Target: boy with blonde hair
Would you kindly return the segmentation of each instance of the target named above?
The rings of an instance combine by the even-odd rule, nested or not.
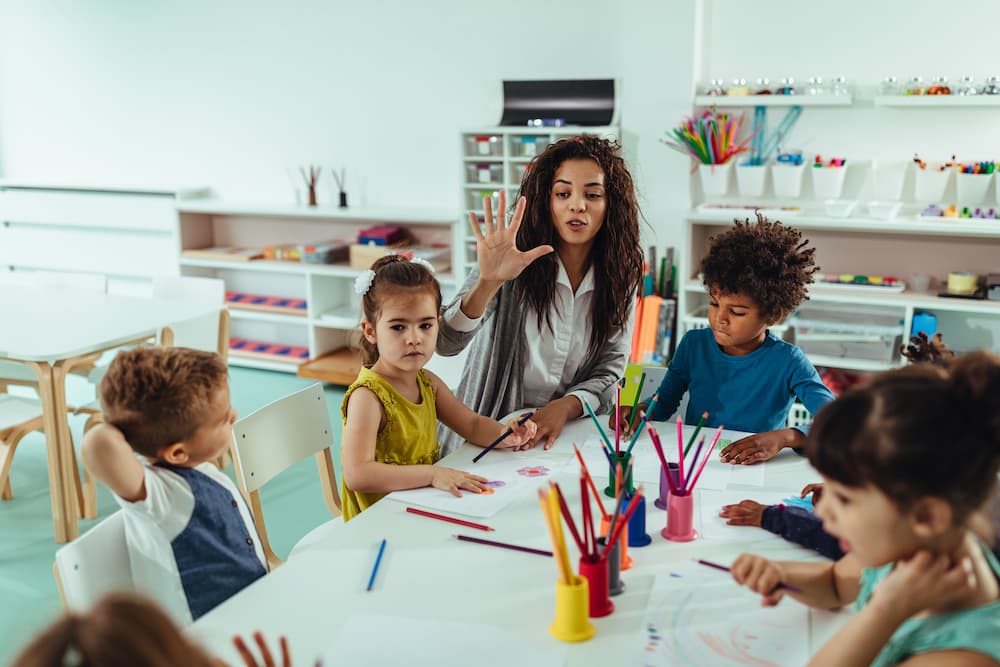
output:
[[[112,490],[123,511],[132,573],[140,588],[155,598],[178,622],[189,623],[265,574],[267,566],[250,511],[234,484],[212,463],[232,442],[232,426],[237,417],[230,404],[226,366],[217,354],[185,348],[138,348],[118,353],[98,388],[106,422],[87,433],[82,445],[82,459],[90,472]]]

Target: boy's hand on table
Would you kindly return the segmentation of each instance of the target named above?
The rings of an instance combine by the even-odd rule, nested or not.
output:
[[[457,497],[461,497],[460,488],[475,493],[480,493],[487,488],[484,483],[490,481],[486,478],[456,469],[434,466],[432,474],[431,486],[438,489],[448,492]]]
[[[805,436],[797,429],[789,428],[755,434],[737,440],[725,447],[720,453],[720,461],[736,464],[751,464],[765,461],[771,459],[782,449],[787,447],[792,448],[800,446],[805,441]]]
[[[778,564],[763,557],[751,554],[741,554],[731,566],[731,575],[736,582],[761,595],[763,606],[776,606],[784,596],[786,589],[778,586],[783,583],[784,573]]]
[[[751,500],[744,500],[737,504],[724,505],[719,513],[719,517],[728,518],[727,525],[740,525],[761,527],[762,521],[762,515],[766,506]]]
[[[620,420],[619,425],[623,436],[628,437],[632,436],[631,422],[632,414],[632,409],[628,406],[621,406],[619,409]],[[635,423],[636,427],[645,414],[646,404],[639,404],[636,409]],[[613,434],[615,427],[615,414],[613,410],[610,414],[608,425]]]

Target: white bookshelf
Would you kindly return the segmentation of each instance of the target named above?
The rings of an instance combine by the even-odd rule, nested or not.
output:
[[[462,251],[465,272],[475,266],[475,240],[468,222],[467,211],[475,212],[481,220],[484,212],[482,200],[486,196],[492,196],[496,213],[500,191],[506,191],[508,206],[515,203],[523,173],[535,156],[540,153],[550,144],[562,138],[587,133],[618,140],[620,132],[618,126],[575,126],[549,127],[493,126],[468,129],[461,132],[460,140],[461,146],[460,207],[464,214],[460,232],[456,237],[462,241],[456,244]],[[466,274],[456,269],[455,274],[460,277]]]
[[[257,248],[281,244],[303,244],[338,239],[352,243],[361,229],[378,224],[393,224],[407,228],[420,245],[445,244],[451,247],[453,258],[461,254],[455,250],[460,216],[455,210],[420,209],[312,207],[202,200],[177,205],[179,266],[182,274],[223,278],[228,291],[307,300],[305,316],[231,308],[233,337],[308,348],[310,361],[302,364],[247,357],[231,352],[230,361],[233,365],[290,372],[342,384],[352,382],[361,360],[343,349],[356,342],[360,310],[360,297],[354,292],[353,283],[360,271],[346,263],[324,264],[262,259],[239,261],[184,256],[184,250],[221,246]],[[436,275],[446,293],[454,290],[454,270]],[[436,369],[447,375],[449,371],[441,369],[442,360],[435,359]],[[462,269],[460,260],[454,268]]]

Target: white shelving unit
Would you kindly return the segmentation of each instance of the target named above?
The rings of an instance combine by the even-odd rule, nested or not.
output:
[[[357,356],[343,349],[353,341],[360,315],[360,299],[353,291],[353,281],[360,271],[344,263],[327,265],[263,259],[240,261],[183,256],[185,250],[221,246],[260,248],[269,245],[320,242],[338,238],[351,243],[361,229],[378,224],[393,224],[406,227],[421,245],[449,244],[457,257],[455,239],[460,218],[457,211],[378,208],[341,208],[246,204],[212,200],[181,203],[177,208],[179,219],[178,249],[181,274],[224,278],[228,291],[307,300],[306,316],[231,308],[233,337],[308,348],[310,360],[302,365],[230,354],[230,364],[285,371],[341,384],[353,381],[360,363]],[[445,290],[454,289],[454,271],[437,275]],[[461,272],[461,260],[452,265]]]
[[[518,192],[524,171],[536,155],[541,153],[549,144],[562,138],[586,133],[617,139],[620,131],[616,126],[511,127],[507,125],[464,130],[461,134],[461,185],[460,210],[476,212],[483,220],[483,197],[493,197],[493,212],[497,211],[500,190],[506,190],[508,204],[513,205]],[[455,245],[461,249],[466,271],[475,266],[475,239],[465,218],[456,239],[463,239]],[[463,272],[456,270],[456,275],[465,276]]]
[[[700,95],[695,97],[695,105],[699,107],[715,106],[720,107],[745,107],[768,106],[772,107],[811,106],[851,106],[853,102],[853,95],[775,95],[748,95],[740,96],[720,95],[716,96]]]
[[[948,95],[891,95],[887,96],[875,96],[874,101],[874,106],[891,107],[911,107],[934,108],[969,107],[993,107],[1000,106],[1000,95],[974,95],[970,96]]]

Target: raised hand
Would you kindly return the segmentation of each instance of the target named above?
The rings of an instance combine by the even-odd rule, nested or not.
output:
[[[502,282],[514,279],[530,264],[538,258],[553,251],[553,246],[544,245],[525,251],[519,250],[516,245],[516,236],[522,221],[526,205],[525,197],[519,198],[509,222],[506,221],[506,192],[501,189],[499,197],[499,208],[496,219],[492,209],[492,198],[484,198],[485,229],[481,229],[475,212],[469,212],[470,224],[476,239],[476,247],[481,280],[493,282]]]

